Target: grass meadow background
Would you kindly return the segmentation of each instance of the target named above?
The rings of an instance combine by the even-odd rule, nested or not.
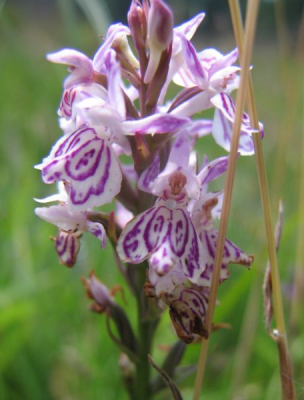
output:
[[[35,203],[33,197],[41,198],[54,192],[57,188],[42,184],[39,171],[32,168],[45,156],[61,133],[57,123],[56,111],[62,94],[62,81],[66,74],[65,67],[48,63],[44,54],[65,47],[77,48],[92,57],[100,42],[99,34],[105,34],[107,19],[111,22],[111,16],[99,8],[93,9],[75,5],[74,1],[59,1],[46,8],[31,2],[31,8],[16,2],[1,2],[0,18],[0,194],[0,250],[1,258],[0,281],[0,400],[65,400],[126,399],[118,368],[119,351],[107,336],[104,317],[90,312],[80,276],[87,276],[92,267],[101,279],[110,287],[123,282],[112,259],[110,246],[101,252],[97,241],[84,235],[77,264],[72,271],[60,265],[49,237],[56,234],[56,228],[37,218],[34,214]],[[203,391],[206,399],[271,400],[280,398],[279,366],[276,346],[265,330],[263,316],[262,281],[267,259],[266,242],[258,189],[254,157],[243,157],[238,162],[229,228],[229,238],[247,252],[256,256],[251,272],[240,266],[230,266],[231,278],[220,286],[218,296],[220,303],[216,309],[215,322],[228,322],[232,328],[216,331],[212,336]],[[258,31],[253,60],[253,77],[260,120],[264,122],[266,134],[263,143],[273,203],[273,215],[276,220],[279,197],[284,200],[284,224],[279,260],[287,322],[290,314],[291,296],[296,260],[299,211],[300,184],[303,179],[300,169],[301,152],[302,116],[299,98],[303,92],[303,75],[294,55],[295,29],[290,35],[287,50],[288,57],[282,60],[280,47],[273,33]],[[303,316],[298,314],[299,329],[290,339],[298,398],[304,400],[304,343]],[[225,24],[225,28],[212,35],[205,31],[194,37],[198,48],[213,46],[224,52],[234,47],[229,19]],[[159,364],[165,355],[164,347],[173,343],[175,337],[167,312],[159,327],[153,356]],[[207,153],[210,158],[225,154],[210,137],[200,142],[200,157]],[[135,304],[127,290],[125,303],[119,294],[117,300],[125,308],[132,322],[136,323]],[[200,346],[194,344],[188,346],[183,364],[197,363]],[[185,400],[191,399],[194,378],[189,378],[181,386]],[[163,392],[156,399],[170,399],[168,392]],[[214,185],[215,190],[221,188],[222,180]]]

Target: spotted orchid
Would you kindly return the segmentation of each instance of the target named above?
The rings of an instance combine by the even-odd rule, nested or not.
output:
[[[210,161],[205,157],[202,167],[198,167],[201,158],[196,145],[211,133],[217,144],[230,151],[232,129],[235,118],[235,105],[230,93],[238,88],[240,68],[235,65],[238,57],[237,48],[226,54],[210,48],[197,52],[191,41],[205,15],[201,13],[181,25],[173,27],[173,14],[163,0],[132,0],[128,16],[128,26],[118,23],[110,27],[102,44],[92,58],[76,50],[66,49],[46,55],[49,61],[68,66],[69,73],[63,84],[63,92],[58,111],[60,127],[63,133],[49,153],[36,168],[41,170],[43,182],[60,184],[60,192],[41,201],[44,203],[57,201],[55,205],[35,208],[36,215],[58,227],[55,245],[61,263],[71,267],[76,263],[82,233],[87,232],[98,238],[103,249],[108,241],[113,247],[116,264],[139,303],[139,317],[154,321],[149,328],[154,333],[157,318],[167,306],[176,335],[186,343],[190,343],[198,336],[207,336],[205,321],[218,237],[216,221],[221,215],[223,191],[210,192],[209,184],[219,185],[217,178],[226,172],[229,157],[223,156]],[[135,363],[143,356],[127,317],[122,308],[113,300],[113,293],[91,273],[90,278],[84,281],[88,296],[94,300],[92,310],[103,313],[116,324],[119,339],[114,335],[108,322],[107,327],[113,340]],[[228,264],[242,264],[249,268],[254,259],[226,238],[219,284],[229,277]],[[239,156],[253,154],[252,131],[248,116],[245,112],[242,120]],[[143,289],[156,305],[153,316],[143,298]],[[171,98],[170,84],[179,90],[175,98]],[[214,109],[214,116],[211,120],[204,112],[208,109]],[[137,398],[147,398],[141,393]],[[148,338],[141,338],[141,344]]]

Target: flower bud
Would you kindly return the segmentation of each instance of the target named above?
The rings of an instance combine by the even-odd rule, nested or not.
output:
[[[171,10],[160,0],[151,0],[151,7],[148,16],[147,41],[150,51],[150,56],[148,66],[145,74],[144,81],[145,83],[149,83],[155,74],[159,64],[162,52],[167,49],[170,44],[172,40],[173,30],[173,16]]]
[[[150,46],[156,47],[162,51],[166,49],[170,44],[172,39],[173,25],[173,16],[171,10],[160,0],[151,0],[151,7],[149,11],[148,20],[148,42]]]
[[[130,9],[128,13],[128,24],[132,33],[133,38],[135,46],[139,54],[143,51],[145,46],[146,32],[146,23],[147,25],[145,14],[143,9],[136,1],[132,1]]]
[[[89,279],[82,278],[82,281],[86,289],[87,296],[95,302],[90,306],[91,310],[101,314],[106,310],[106,309],[113,301],[111,293],[107,287],[95,276],[94,272],[91,271]]]

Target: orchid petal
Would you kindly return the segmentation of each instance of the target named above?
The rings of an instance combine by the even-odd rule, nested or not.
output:
[[[199,60],[206,70],[208,70],[208,74],[209,76],[209,71],[215,63],[222,59],[224,55],[217,50],[213,48],[207,48],[197,53],[198,55]]]
[[[224,68],[214,73],[210,79],[210,84],[212,85],[213,89],[221,91],[229,92],[234,89],[236,88],[239,83],[239,77],[235,73],[241,71],[239,67],[232,66],[230,67]]]
[[[167,232],[168,228],[168,219],[167,214],[170,212],[164,207],[154,207],[139,215],[127,224],[119,239],[117,249],[118,254],[121,260],[137,264],[140,263],[147,258],[154,249],[161,243]]]
[[[86,124],[91,127],[102,137],[107,136],[111,141],[116,143],[123,149],[125,154],[130,155],[131,151],[129,143],[127,138],[125,137],[122,124],[122,118],[113,107],[104,104],[102,100],[97,98],[89,98],[82,101],[78,106],[78,110]]]
[[[218,240],[218,230],[215,228],[203,231],[200,235],[200,239],[203,246],[208,251],[209,255],[209,261],[207,261],[207,267],[201,275],[197,282],[198,285],[206,286],[210,286],[212,277],[216,248]],[[225,240],[224,251],[220,275],[219,282],[221,282],[229,277],[229,271],[227,265],[231,263],[236,264],[240,264],[245,266],[249,268],[253,261],[253,257],[248,255],[229,240],[227,239]]]
[[[188,127],[187,125],[187,131],[190,137],[199,138],[199,137],[203,137],[211,133],[212,133],[213,120],[205,119],[198,119],[200,120],[195,120],[191,122]]]
[[[228,94],[220,93],[212,98],[211,101],[216,107],[214,118],[213,127],[213,135],[216,142],[227,151],[230,151],[231,141],[232,136],[233,124],[235,117],[235,105],[232,99]],[[249,123],[249,119],[248,115],[244,112],[241,127],[239,147],[239,151],[241,155],[252,155],[254,151],[253,141],[251,135],[254,130],[250,127]]]
[[[125,117],[126,114],[125,103],[121,87],[121,83],[122,81],[120,71],[120,66],[116,59],[116,54],[114,50],[110,50],[105,58],[105,64],[107,72],[108,84],[108,100],[110,105],[115,109],[115,108],[121,117]]]
[[[143,191],[150,193],[151,193],[150,184],[152,182],[158,177],[160,170],[160,163],[159,156],[155,156],[154,160],[152,162],[149,166],[141,175],[138,181],[138,188]]]
[[[168,162],[174,163],[176,166],[181,167],[188,167],[191,148],[191,144],[188,136],[188,132],[186,130],[182,130],[176,137],[171,148],[171,149],[169,157]]]
[[[73,267],[76,262],[77,257],[80,247],[79,235],[72,233],[63,231],[59,231],[59,233],[55,241],[55,245],[57,253],[60,259],[60,263],[68,267]]]
[[[55,159],[48,159],[42,166],[42,176],[45,183],[51,183],[62,180],[68,182],[70,186],[69,191],[69,205],[70,209],[84,210],[96,206],[111,202],[120,189],[121,181],[121,171],[114,152],[104,139],[98,138],[93,129],[86,129],[69,136],[73,138],[62,145],[55,153]],[[84,135],[87,139],[87,141],[81,139]],[[88,136],[93,136],[92,140]],[[85,131],[85,136],[82,131]]]
[[[200,87],[202,89],[206,89],[208,86],[208,74],[204,67],[202,65],[199,59],[196,51],[193,45],[189,41],[184,38],[182,38],[182,45],[184,58],[186,63],[189,70],[193,76],[196,82],[196,85]]]
[[[226,172],[228,164],[228,158],[227,156],[225,157],[221,157],[214,160],[207,164],[201,171],[198,176],[198,179],[201,185],[205,185],[214,180],[224,173]]]
[[[161,276],[157,274],[154,268],[149,268],[149,280],[151,284],[155,287],[155,293],[157,297],[161,297],[162,295],[169,294],[173,291],[176,286],[180,284],[186,282],[187,278],[181,268],[180,264],[175,263],[174,267],[169,270],[165,275]]]
[[[223,56],[213,64],[209,71],[209,76],[210,76],[222,69],[229,67],[236,62],[236,61],[238,57],[238,50],[236,47],[235,49],[231,51],[231,52]]]
[[[64,85],[65,89],[67,89],[74,85],[92,80],[93,74],[93,69],[92,62],[87,56],[80,52],[76,50],[67,48],[54,53],[51,53],[46,56],[48,60],[55,63],[64,64],[69,66],[71,70],[71,74],[65,79]]]
[[[181,340],[186,343],[190,343],[195,339],[195,333],[205,337],[207,333],[204,327],[204,324],[208,302],[209,292],[207,288],[203,288],[189,287],[184,284],[181,284],[174,289],[169,295],[165,294],[161,297],[164,302],[170,306],[170,317],[177,334]]]
[[[127,35],[131,34],[129,28],[121,23],[116,23],[118,24],[111,25],[107,33],[107,36],[105,41],[100,47],[96,53],[93,59],[93,64],[94,70],[100,73],[104,72],[104,64],[106,55],[110,49],[115,39],[116,39],[123,35]]]
[[[62,230],[67,231],[74,231],[76,230],[85,231],[86,217],[84,213],[77,212],[72,212],[68,210],[66,204],[57,205],[48,207],[40,207],[35,209],[35,214],[46,221],[55,225]]]
[[[102,224],[95,222],[94,222],[87,220],[86,223],[86,230],[90,232],[101,241],[101,248],[104,248],[106,245],[107,240],[107,236],[104,228]]]
[[[190,117],[197,113],[210,108],[212,107],[212,103],[210,101],[210,95],[207,91],[203,91],[195,95],[175,108],[169,113],[172,115],[182,117]]]
[[[152,134],[157,133],[161,133],[174,132],[179,129],[184,125],[189,122],[189,119],[177,116],[170,114],[154,114],[154,115],[138,120],[126,121],[122,123],[122,124],[125,129],[127,134],[132,135],[136,133],[148,133]]]
[[[151,267],[155,269],[158,274],[162,275],[169,271],[174,265],[174,263],[180,263],[182,269],[189,280],[195,281],[202,271],[202,250],[194,227],[190,219],[182,209],[178,209],[170,210],[163,206],[152,208],[136,217],[134,220],[127,224],[118,241],[117,251],[120,257],[124,261],[137,264],[151,256]]]
[[[124,228],[128,222],[130,222],[134,217],[133,213],[123,206],[123,204],[118,201],[116,201],[116,206],[115,219],[118,225],[122,228]]]
[[[180,33],[185,36],[187,40],[191,40],[197,29],[204,18],[205,17],[205,13],[200,13],[188,21],[174,28],[174,32],[176,32]]]

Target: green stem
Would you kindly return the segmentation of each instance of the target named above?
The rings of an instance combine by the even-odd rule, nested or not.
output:
[[[143,290],[144,283],[146,282],[146,261],[144,263],[138,266],[138,287],[139,289],[137,295],[138,319],[138,343],[139,347],[138,351],[139,355],[139,360],[136,366],[136,386],[135,390],[137,395],[137,400],[146,399],[144,400],[149,400],[151,392],[150,389],[150,365],[148,361],[148,354],[150,354],[151,350],[152,341],[154,333],[153,324],[154,326],[153,320],[148,318],[148,302]]]

